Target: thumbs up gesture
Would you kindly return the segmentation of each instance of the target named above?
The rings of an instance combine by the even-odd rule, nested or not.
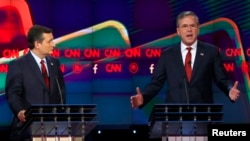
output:
[[[236,101],[240,95],[240,90],[238,88],[238,81],[236,81],[231,89],[230,88],[229,96],[231,100]]]
[[[143,97],[141,92],[139,88],[140,87],[136,87],[136,95],[130,97],[130,100],[132,108],[135,108],[133,109],[137,108],[143,104]]]

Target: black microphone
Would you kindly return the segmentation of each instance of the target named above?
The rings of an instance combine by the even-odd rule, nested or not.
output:
[[[64,101],[61,88],[59,82],[58,77],[56,75],[55,78],[57,85],[60,97],[60,104],[63,105],[64,104],[63,100]],[[64,109],[64,108],[63,107],[63,109]]]
[[[184,82],[185,94],[186,96],[187,104],[189,104],[189,94],[187,86],[187,82],[186,78],[184,78]]]

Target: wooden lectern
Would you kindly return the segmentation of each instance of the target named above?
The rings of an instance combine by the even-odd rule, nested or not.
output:
[[[219,104],[156,104],[153,108],[153,110],[149,119],[150,127],[150,138],[160,138],[164,141],[207,141],[207,125],[215,123],[221,123],[223,114],[222,111],[223,105]]]
[[[21,129],[19,133],[21,133],[28,130],[30,132],[33,141],[72,141],[83,141],[88,133],[95,127],[97,120],[96,105],[92,104],[88,104],[84,105],[33,105],[25,112],[27,121],[22,125],[21,124]]]

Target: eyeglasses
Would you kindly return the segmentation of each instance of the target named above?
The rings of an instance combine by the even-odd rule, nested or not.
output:
[[[198,27],[198,25],[196,24],[187,25],[189,24],[184,24],[178,27],[184,30],[191,29],[197,29]]]

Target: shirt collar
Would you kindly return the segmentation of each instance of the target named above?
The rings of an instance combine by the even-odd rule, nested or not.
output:
[[[192,47],[192,50],[196,50],[197,48],[197,40],[189,47]],[[185,51],[187,46],[181,41],[181,51]]]
[[[40,64],[41,59],[39,57],[31,51],[30,50],[31,54],[37,63]],[[44,58],[41,60],[45,60],[44,61],[46,65],[46,59]]]

